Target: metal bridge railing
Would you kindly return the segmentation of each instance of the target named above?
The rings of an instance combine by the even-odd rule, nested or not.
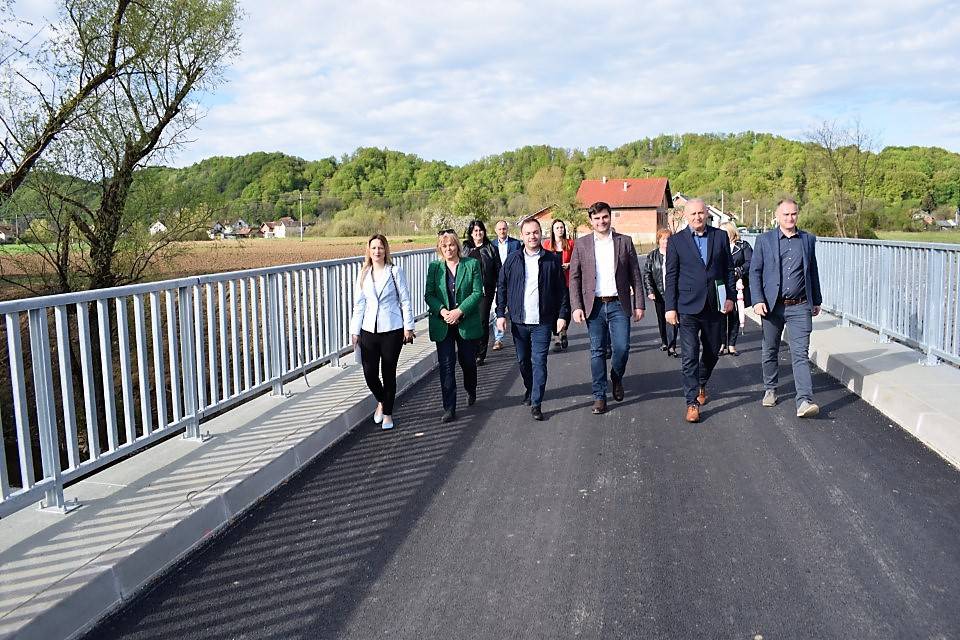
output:
[[[65,510],[63,485],[181,430],[187,438],[201,439],[201,420],[268,390],[280,395],[283,383],[322,363],[337,361],[350,347],[349,320],[353,302],[353,286],[363,262],[359,257],[202,276],[102,290],[0,302],[0,324],[8,346],[0,360],[0,432],[4,446],[0,453],[0,518],[39,500],[42,508]],[[395,253],[392,259],[407,273],[414,312],[418,318],[426,314],[423,291],[433,249]]]
[[[845,324],[853,323],[877,331],[881,341],[895,339],[923,352],[927,363],[932,365],[944,360],[960,366],[960,245],[831,238],[818,238],[817,251],[824,310],[841,318]],[[744,238],[753,243],[755,235]]]

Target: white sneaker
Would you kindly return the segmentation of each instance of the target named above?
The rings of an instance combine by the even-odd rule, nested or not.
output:
[[[777,398],[775,390],[769,389],[765,391],[761,403],[765,407],[772,407],[776,405]]]
[[[797,417],[804,418],[813,417],[819,415],[819,407],[817,404],[803,400],[797,410]]]
[[[381,409],[377,409],[374,414],[373,416],[373,420],[375,424],[381,424],[383,421],[383,414]]]
[[[389,430],[394,428],[394,423],[391,419],[391,421],[383,421],[382,426],[381,425],[382,430]]]

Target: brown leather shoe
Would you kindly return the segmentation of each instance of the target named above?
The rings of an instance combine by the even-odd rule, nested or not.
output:
[[[492,347],[492,350],[497,351],[502,349],[503,345],[501,341],[497,340],[498,341],[495,341]]]
[[[605,413],[607,408],[605,400],[599,399],[594,402],[592,409],[592,413],[595,415],[599,415]]]
[[[612,382],[612,394],[613,398],[617,401],[622,401],[624,398],[624,388],[621,380]]]
[[[706,405],[709,400],[709,396],[706,391],[705,387],[700,387],[698,395],[696,399],[700,406]]]
[[[688,405],[685,418],[687,422],[692,423],[696,423],[700,421],[700,416],[699,407],[696,405]]]

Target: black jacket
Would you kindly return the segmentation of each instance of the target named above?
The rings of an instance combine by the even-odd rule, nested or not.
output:
[[[472,240],[468,240],[463,244],[462,256],[475,258],[480,262],[481,268],[481,275],[483,283],[484,296],[489,298],[493,296],[496,290],[498,278],[501,267],[498,250],[488,241],[484,242],[480,247],[473,246]]]
[[[662,300],[663,296],[663,282],[661,277],[663,264],[665,256],[659,252],[659,248],[654,248],[646,257],[643,270],[643,281],[646,294],[654,293],[657,298]]]
[[[743,280],[743,287],[744,305],[748,307],[752,306],[750,291],[750,265],[752,258],[753,251],[751,246],[743,240],[739,240],[734,245],[731,252],[735,278]]]
[[[555,253],[545,250],[541,250],[538,275],[540,324],[555,325],[557,319],[562,318],[569,322],[571,314],[566,278],[560,259]],[[524,293],[526,274],[525,269],[524,250],[508,255],[499,274],[497,293],[496,317],[504,317],[509,306],[512,321],[524,324]]]

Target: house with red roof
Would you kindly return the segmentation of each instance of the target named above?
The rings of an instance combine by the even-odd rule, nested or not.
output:
[[[611,179],[604,177],[598,180],[583,180],[577,192],[577,200],[584,209],[601,200],[610,205],[612,213],[612,225],[617,232],[631,236],[636,243],[654,243],[657,229],[669,227],[668,212],[673,206],[673,198],[668,179],[663,177]],[[582,227],[578,231],[578,236],[590,230]]]

